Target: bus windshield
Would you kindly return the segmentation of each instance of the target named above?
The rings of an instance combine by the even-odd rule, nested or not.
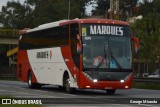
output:
[[[129,26],[115,25],[111,25],[93,24],[83,24],[82,27],[82,33],[83,51],[83,68],[93,68],[112,69],[131,69],[131,65],[132,57],[131,48],[130,31]]]

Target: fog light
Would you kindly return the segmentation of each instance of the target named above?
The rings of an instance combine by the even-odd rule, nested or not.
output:
[[[90,86],[86,86],[86,88],[90,88]]]
[[[97,82],[97,79],[94,79],[93,82]]]
[[[125,86],[125,88],[130,88],[127,86]]]
[[[120,80],[121,83],[124,83],[124,80]]]

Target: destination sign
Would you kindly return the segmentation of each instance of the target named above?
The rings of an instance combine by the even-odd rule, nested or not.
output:
[[[129,32],[129,27],[125,26],[111,25],[92,25],[94,24],[90,25],[88,24],[84,26],[82,26],[82,36],[98,36],[102,35],[109,36],[128,36]]]
[[[113,26],[106,26],[98,25],[94,25],[92,26],[91,24],[90,29],[90,34],[93,35],[97,34],[101,34],[114,35],[123,36],[123,27]]]

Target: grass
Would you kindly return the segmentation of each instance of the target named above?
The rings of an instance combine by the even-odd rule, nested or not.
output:
[[[151,83],[145,82],[147,83],[143,82],[133,82],[133,88],[144,89],[158,90],[160,90],[160,83]]]

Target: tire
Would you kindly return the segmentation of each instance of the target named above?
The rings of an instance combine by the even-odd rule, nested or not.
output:
[[[35,88],[41,88],[41,84],[35,83],[32,82],[32,75],[30,71],[28,74],[28,87],[32,89]]]
[[[32,75],[30,71],[28,74],[28,86],[29,88],[33,88]]]
[[[35,87],[37,89],[39,89],[43,86],[41,84],[37,83],[36,82]]]
[[[59,90],[64,90],[64,87],[62,86],[58,86]]]
[[[70,94],[74,93],[76,90],[76,88],[71,88],[70,85],[70,81],[68,73],[64,78],[64,83],[65,91]]]
[[[116,91],[116,89],[107,89],[106,91],[108,95],[113,95]]]

